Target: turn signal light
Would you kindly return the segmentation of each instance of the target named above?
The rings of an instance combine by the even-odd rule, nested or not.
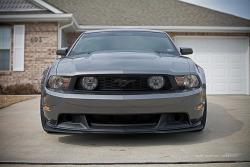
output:
[[[68,88],[69,86],[69,84],[71,80],[71,78],[67,78],[63,77],[62,80],[62,88]]]
[[[68,87],[69,85],[69,83],[64,83],[63,82],[62,87]]]
[[[178,85],[179,86],[184,86],[184,77],[177,77],[175,78]]]
[[[201,109],[203,106],[204,105],[201,105],[197,106],[197,109]]]
[[[72,78],[62,78],[63,83],[69,83],[71,79]]]
[[[49,110],[50,108],[48,106],[44,106],[45,109]]]

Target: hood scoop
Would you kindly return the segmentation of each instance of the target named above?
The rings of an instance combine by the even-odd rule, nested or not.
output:
[[[153,53],[144,53],[128,52],[111,52],[107,53],[94,53],[89,57],[94,60],[107,59],[111,60],[118,59],[156,59],[160,57]]]

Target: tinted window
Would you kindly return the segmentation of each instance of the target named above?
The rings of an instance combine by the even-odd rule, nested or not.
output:
[[[79,55],[86,53],[98,51],[147,51],[154,52],[167,53],[173,55],[179,55],[171,41],[168,36],[164,33],[151,32],[147,32],[139,31],[141,32],[131,31],[126,31],[120,32],[104,32],[88,33],[84,34],[78,42],[71,51],[70,56]]]
[[[0,71],[6,71],[10,70],[10,57],[11,41],[11,28],[9,27],[0,27]]]

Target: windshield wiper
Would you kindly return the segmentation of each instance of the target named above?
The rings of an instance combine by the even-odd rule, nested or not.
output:
[[[71,56],[79,55],[84,54],[90,54],[95,51],[83,52],[76,52],[72,51],[70,55]]]
[[[163,54],[158,56],[167,57],[173,57],[174,55],[170,53],[161,51],[153,51],[158,54]]]
[[[160,51],[153,51],[159,54],[170,54],[168,52]]]

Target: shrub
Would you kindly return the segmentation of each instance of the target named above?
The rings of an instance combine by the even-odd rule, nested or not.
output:
[[[33,85],[28,83],[29,84],[18,84],[7,86],[6,89],[3,90],[3,94],[16,95],[20,95],[35,94],[39,94],[39,91],[35,89]]]
[[[0,84],[0,94],[4,94],[4,90],[2,86]]]

